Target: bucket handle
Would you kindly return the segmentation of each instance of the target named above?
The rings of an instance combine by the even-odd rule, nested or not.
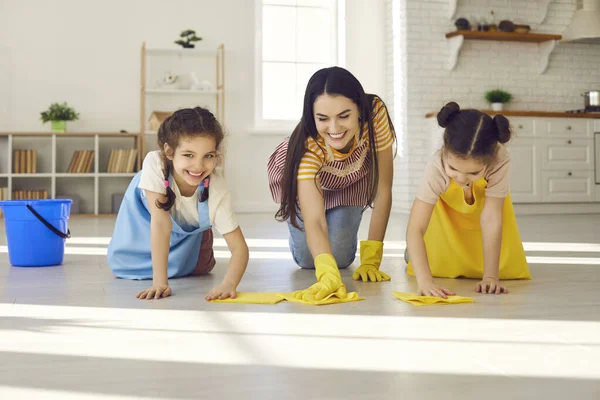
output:
[[[64,239],[72,237],[71,236],[70,231],[68,228],[66,234],[62,232],[57,229],[47,221],[37,212],[36,212],[30,204],[25,205],[39,220],[41,222],[54,233]]]

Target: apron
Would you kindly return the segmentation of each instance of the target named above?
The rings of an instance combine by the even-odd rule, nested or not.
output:
[[[339,206],[356,206],[365,207],[368,202],[368,195],[369,183],[368,176],[371,166],[369,155],[368,141],[365,140],[350,152],[347,158],[340,160],[329,161],[324,164],[318,174],[318,180],[323,191],[324,209],[329,210]],[[270,191],[275,202],[282,203],[282,190],[284,170],[288,147],[288,137],[282,143],[278,145],[274,153],[270,156],[267,167]]]
[[[143,194],[143,189],[138,188],[141,171],[133,178],[124,196],[116,221],[114,232],[108,247],[108,263],[114,275],[119,278],[140,280],[145,279],[153,279],[152,270],[150,224],[151,217],[146,198]],[[168,258],[168,278],[182,277],[191,274],[195,269],[199,255],[202,233],[211,227],[208,209],[208,201],[198,202],[199,227],[189,231],[183,229],[171,216],[172,230],[170,237],[170,246]],[[198,198],[201,198],[201,194],[204,189],[204,185],[198,185]],[[171,175],[170,181],[174,180]]]
[[[446,191],[440,197],[435,205],[424,239],[431,272],[433,277],[450,278],[464,277],[479,279],[483,277],[484,265],[482,238],[480,223],[481,214],[485,201],[485,190],[487,183],[483,177],[472,184],[474,203],[470,206],[465,200],[464,189],[452,179]],[[505,198],[502,211],[503,217],[501,247],[499,265],[499,279],[532,279],[530,274],[518,228],[510,194]],[[409,260],[407,272],[414,276],[411,262]]]

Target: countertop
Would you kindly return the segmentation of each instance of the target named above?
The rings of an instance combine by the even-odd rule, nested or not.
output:
[[[501,111],[485,110],[480,110],[480,111],[490,115],[501,114],[506,116],[523,117],[542,117],[565,118],[577,118],[596,119],[600,119],[600,112],[590,113],[575,113],[559,112],[537,111],[530,111],[508,110]],[[436,116],[438,112],[430,112],[425,115],[426,118],[430,118]]]

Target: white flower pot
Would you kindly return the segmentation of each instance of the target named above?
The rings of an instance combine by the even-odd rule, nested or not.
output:
[[[503,103],[491,103],[491,107],[493,111],[502,111],[503,109]]]

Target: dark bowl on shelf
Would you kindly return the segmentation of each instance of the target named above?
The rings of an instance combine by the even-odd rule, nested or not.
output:
[[[514,23],[510,21],[506,20],[501,20],[498,26],[498,29],[502,32],[513,32],[514,30]]]
[[[460,18],[455,21],[455,25],[458,30],[470,30],[470,24],[468,20],[464,18]]]

